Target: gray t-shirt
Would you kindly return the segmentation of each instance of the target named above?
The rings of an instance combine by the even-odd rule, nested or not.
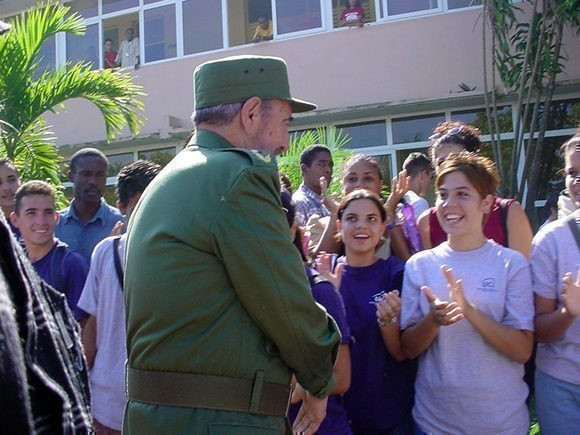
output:
[[[463,434],[526,434],[530,423],[525,401],[528,390],[523,378],[523,365],[509,359],[489,345],[465,318],[454,325],[440,327],[438,334],[428,349],[419,358],[418,372],[415,387],[416,396],[413,416],[422,430],[428,433]],[[449,300],[447,281],[439,268],[444,264],[452,268],[456,278],[462,279],[466,298],[481,311],[495,320],[513,328],[533,331],[534,308],[529,266],[523,255],[489,240],[479,249],[468,251],[453,251],[446,241],[433,249],[417,253],[406,263],[402,296],[401,328],[405,329],[419,322],[429,311],[429,304],[420,287],[426,285],[442,300]]]
[[[567,221],[560,219],[544,227],[534,238],[532,244],[531,264],[533,285],[533,291],[540,296],[549,299],[556,300],[557,309],[562,307],[562,278],[567,272],[571,272],[575,278],[580,266],[580,251]],[[576,318],[574,322],[566,331],[562,337],[549,343],[539,343],[536,359],[536,367],[545,373],[556,378],[575,384],[580,386],[580,319]],[[574,214],[580,218],[580,210]]]

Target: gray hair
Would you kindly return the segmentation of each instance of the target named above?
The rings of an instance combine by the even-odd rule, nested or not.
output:
[[[192,116],[192,121],[195,126],[205,123],[222,126],[230,123],[233,119],[241,110],[244,102],[235,103],[221,104],[213,106],[196,109]]]
[[[240,111],[245,103],[245,102],[223,104],[202,108],[196,109],[193,114],[191,119],[195,127],[202,123],[206,123],[221,126],[225,125],[231,122]],[[262,100],[261,105],[262,110],[267,114],[268,114],[271,107],[271,100]]]

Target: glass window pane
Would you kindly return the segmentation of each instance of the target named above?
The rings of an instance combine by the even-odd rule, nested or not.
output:
[[[68,3],[65,5],[71,7],[70,12],[78,12],[82,17],[87,18],[93,17],[97,16],[98,12],[98,0],[76,0]]]
[[[46,71],[51,70],[55,70],[56,60],[56,55],[55,34],[46,39],[39,52],[37,57],[38,65],[34,73],[34,78],[37,79],[40,75]]]
[[[438,8],[438,0],[387,0],[387,15],[390,16],[403,14],[422,11],[432,9]]]
[[[144,0],[144,4],[148,4],[155,3],[160,1],[164,1],[162,0]]]
[[[510,168],[513,149],[513,140],[504,140],[500,142],[500,151],[502,164],[504,172],[504,178],[508,176],[507,174],[511,174]],[[495,161],[491,144],[490,142],[485,142],[482,147],[481,154],[482,155],[494,161]],[[509,182],[509,180],[505,180],[501,180],[502,184],[504,182]]]
[[[276,0],[277,34],[285,34],[310,29],[320,28],[322,24],[320,0]]]
[[[337,129],[342,129],[344,133],[350,134],[351,140],[346,145],[347,148],[360,148],[384,145],[387,143],[385,121],[374,121],[376,122],[358,123],[354,124],[336,125]]]
[[[108,38],[111,40],[111,49],[112,53],[108,54],[104,48],[104,55],[112,62],[118,56],[120,65],[123,68],[134,66],[140,53],[139,42],[139,17],[137,13],[133,13],[114,17],[109,19],[103,20],[103,42],[106,46]],[[128,36],[133,37],[129,43]]]
[[[223,48],[222,10],[220,1],[208,2],[205,0],[188,0],[183,3],[183,23],[184,55]]]
[[[480,109],[452,112],[450,117],[454,121],[460,121],[471,125],[479,129],[484,134],[489,134],[489,129],[487,120],[486,109]],[[504,106],[499,109],[499,117],[498,119],[501,133],[513,131],[512,112],[511,106]]]
[[[482,5],[482,0],[447,0],[448,2],[448,9],[454,9],[467,7],[476,6]]]
[[[432,130],[441,122],[445,122],[445,117],[442,113],[441,115],[431,115],[419,117],[400,118],[392,120],[393,140],[394,144],[417,142],[422,141],[426,141],[431,134]]]
[[[362,22],[367,23],[376,21],[375,6],[375,2],[372,0],[365,0],[359,1],[357,6],[351,8],[348,1],[338,0],[332,0],[333,24],[335,28],[341,27],[341,17],[344,19],[343,26],[349,26],[349,19],[346,15],[346,13],[349,13],[349,17],[354,20],[358,20],[362,11],[363,17]],[[343,13],[344,11],[346,16],[343,17]]]
[[[103,13],[105,14],[122,10],[134,7],[139,6],[139,0],[102,0],[103,8]]]
[[[91,63],[91,68],[94,69],[99,68],[98,27],[98,24],[88,25],[85,34],[79,36],[68,33],[66,35],[66,59],[74,64],[81,61]]]
[[[378,163],[381,169],[383,180],[383,186],[384,184],[383,190],[390,191],[391,185],[391,181],[393,177],[391,171],[391,154],[385,155],[378,155],[372,156]]]
[[[138,154],[139,159],[149,160],[161,165],[164,166],[172,160],[176,153],[175,148],[174,147],[170,148],[158,149],[153,150],[141,151]]]
[[[550,106],[550,112],[548,122],[548,130],[564,129],[569,128],[576,128],[580,123],[580,100],[576,99],[553,101]],[[536,130],[539,126],[539,122],[541,122],[541,116],[544,110],[544,105],[542,102],[538,114],[538,122],[536,125]]]
[[[116,205],[118,199],[116,190],[116,186],[112,185],[106,185],[103,191],[103,197],[109,205]]]
[[[108,155],[107,157],[109,162],[107,174],[108,177],[112,177],[117,176],[122,167],[126,166],[128,164],[133,162],[133,153],[123,153],[125,154]]]
[[[168,5],[162,7],[151,9],[144,11],[144,27],[145,49],[145,62],[149,62],[176,57],[177,53],[176,34],[175,5]]]

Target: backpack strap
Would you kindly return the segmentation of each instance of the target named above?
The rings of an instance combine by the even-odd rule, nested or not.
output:
[[[120,258],[119,251],[120,236],[118,236],[113,239],[113,245],[114,263],[117,276],[120,286],[120,287],[123,292],[124,274],[122,267]]]
[[[508,209],[510,204],[510,199],[504,198],[500,200],[499,204],[500,218],[503,232],[504,236],[504,247],[509,247],[509,238],[507,222]]]
[[[578,226],[580,225],[580,216],[576,217],[576,213],[572,213],[572,214],[568,216],[565,218],[574,236],[578,249],[580,249],[580,230]]]
[[[65,284],[64,259],[67,253],[67,245],[57,244],[54,251],[50,261],[50,270],[51,286],[55,289],[62,293],[66,292]]]

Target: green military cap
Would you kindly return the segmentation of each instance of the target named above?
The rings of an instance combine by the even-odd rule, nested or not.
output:
[[[293,98],[290,93],[286,64],[283,59],[275,57],[249,56],[234,56],[207,62],[198,66],[194,73],[194,84],[195,108],[198,109],[223,104],[242,102],[252,97],[258,97],[264,100],[278,99],[290,102],[293,112],[303,112],[315,109],[316,105],[299,99]]]

